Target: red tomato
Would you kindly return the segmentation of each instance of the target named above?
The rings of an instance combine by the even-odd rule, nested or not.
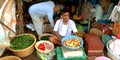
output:
[[[117,34],[117,38],[120,39],[120,34]]]
[[[45,47],[43,43],[41,43],[38,45],[38,49],[43,50],[44,52],[45,48]]]

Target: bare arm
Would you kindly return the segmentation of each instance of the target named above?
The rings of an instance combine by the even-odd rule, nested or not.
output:
[[[61,41],[61,37],[56,30],[55,32],[54,30],[54,33],[57,37],[59,41]]]
[[[78,36],[78,33],[77,32],[73,32],[74,35]]]

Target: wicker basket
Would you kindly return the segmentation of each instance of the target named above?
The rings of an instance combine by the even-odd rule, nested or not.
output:
[[[1,57],[0,60],[22,60],[22,59],[16,56],[4,56],[6,57]]]
[[[19,57],[24,57],[28,56],[34,52],[35,48],[34,46],[36,42],[36,37],[34,35],[30,34],[26,34],[28,33],[24,34],[21,34],[17,36],[24,35],[29,35],[33,37],[34,39],[34,41],[32,45],[24,49],[20,50],[15,50],[9,47],[8,48],[9,50],[13,52],[13,54]]]
[[[41,34],[38,38],[40,41],[41,39],[41,37],[46,36],[51,36],[53,34],[45,33],[43,34]]]
[[[90,33],[93,33],[97,35],[101,38],[102,36],[102,31],[96,28],[91,28]]]
[[[47,54],[50,53],[51,51],[54,50],[54,46],[53,43],[50,42],[49,41],[38,41],[38,42],[36,42],[35,47],[37,51],[43,54]],[[49,46],[51,46],[49,47],[50,48],[50,50],[46,49],[46,46],[45,47],[46,50],[43,51],[43,50],[40,50],[38,47],[40,43],[48,43],[49,44]],[[51,48],[50,47],[51,47]]]

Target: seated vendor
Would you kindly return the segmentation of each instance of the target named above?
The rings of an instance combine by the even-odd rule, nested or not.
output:
[[[49,39],[49,41],[53,43],[54,44],[60,45],[61,43],[62,36],[63,37],[67,35],[71,35],[72,34],[77,35],[78,30],[77,29],[74,21],[69,18],[70,14],[68,11],[63,11],[62,14],[62,18],[58,20],[57,21],[55,25],[53,30],[54,32],[54,33]]]

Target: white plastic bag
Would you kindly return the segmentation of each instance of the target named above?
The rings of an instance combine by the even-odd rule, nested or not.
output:
[[[7,36],[6,38],[6,34],[1,24],[0,25],[0,48],[4,48],[10,46],[10,42],[9,41]]]
[[[120,55],[120,39],[115,39],[114,41],[109,44],[110,50],[114,53],[118,55]]]

